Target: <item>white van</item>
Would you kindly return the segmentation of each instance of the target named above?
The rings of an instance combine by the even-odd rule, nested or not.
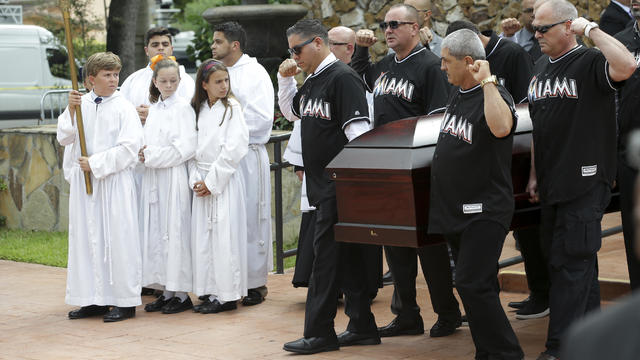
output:
[[[27,25],[0,25],[0,59],[2,59],[0,67],[0,120],[13,119],[40,118],[40,101],[43,94],[48,90],[72,87],[69,78],[68,58],[66,49],[58,43],[51,32],[39,26]],[[53,105],[47,104],[47,109]]]

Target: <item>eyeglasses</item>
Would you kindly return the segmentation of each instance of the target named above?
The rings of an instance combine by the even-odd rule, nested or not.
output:
[[[348,45],[349,45],[349,43],[343,42],[331,42],[330,40],[329,45],[335,46]]]
[[[292,56],[295,54],[296,55],[300,55],[301,52],[303,47],[309,44],[313,41],[314,41],[316,37],[312,37],[306,41],[293,47],[288,49],[289,54]]]
[[[553,27],[557,25],[562,24],[571,20],[564,20],[559,22],[547,25],[537,26],[532,26],[533,32],[538,32],[542,34],[546,33],[547,32]]]
[[[387,22],[382,22],[378,25],[382,31],[385,31],[388,27],[394,30],[398,28],[400,25],[409,24],[415,24],[415,22],[398,21],[392,20]]]

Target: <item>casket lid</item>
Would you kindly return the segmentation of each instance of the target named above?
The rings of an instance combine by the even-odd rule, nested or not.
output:
[[[443,113],[426,116],[413,117],[395,121],[373,129],[364,134],[345,145],[345,148],[404,148],[406,149],[417,148],[435,145],[438,139]],[[521,133],[531,131],[532,127],[527,104],[516,105],[518,120],[518,125],[515,133]]]

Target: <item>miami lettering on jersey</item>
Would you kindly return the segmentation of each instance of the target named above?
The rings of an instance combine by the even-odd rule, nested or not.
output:
[[[402,79],[397,79],[394,77],[389,79],[386,72],[382,72],[381,74],[375,82],[375,86],[373,92],[374,97],[382,95],[390,94],[394,96],[400,97],[410,102],[411,102],[414,90],[414,84],[408,80]]]
[[[447,133],[460,139],[472,145],[473,124],[470,123],[465,119],[446,113],[441,124],[440,131],[442,133]]]
[[[307,116],[325,119],[326,120],[331,120],[330,103],[326,102],[321,99],[305,99],[305,96],[301,96],[299,104],[300,104],[299,112],[302,117]]]
[[[561,79],[557,78],[551,79],[550,78],[543,81],[538,80],[537,76],[534,76],[530,82],[528,93],[529,103],[543,99],[550,98],[563,97],[577,99],[578,97],[577,84],[575,79],[567,79],[566,77]]]

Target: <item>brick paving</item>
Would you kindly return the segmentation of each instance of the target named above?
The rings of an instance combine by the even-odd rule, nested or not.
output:
[[[269,294],[264,304],[252,307],[239,306],[237,311],[205,315],[188,312],[172,315],[145,312],[138,306],[136,318],[118,323],[103,323],[100,318],[67,320],[67,312],[74,308],[64,303],[66,269],[5,261],[0,261],[0,359],[124,359],[140,357],[155,359],[279,359],[294,356],[281,350],[283,343],[301,337],[306,289],[291,287],[291,270],[283,275],[270,274],[268,282]],[[311,359],[471,359],[474,353],[469,328],[463,327],[450,337],[431,339],[428,335],[385,338],[380,346],[345,347],[338,351],[304,357]],[[528,359],[534,359],[543,349],[548,318],[522,321],[515,319],[515,312],[507,311],[509,317]],[[601,277],[628,280],[621,234],[606,239],[600,254]],[[392,288],[384,287],[372,305],[378,325],[384,325],[393,319],[389,306]],[[418,294],[425,325],[428,329],[436,320],[431,308],[424,278],[418,277]],[[521,300],[526,294],[502,291],[501,298],[504,307],[509,301]],[[340,306],[336,320],[336,329],[339,333],[346,327],[347,319]],[[508,237],[502,258],[517,255],[512,239]],[[607,215],[602,227],[620,225],[619,214]],[[523,265],[515,265],[508,270],[521,270]],[[152,301],[152,297],[143,297],[143,304]]]

